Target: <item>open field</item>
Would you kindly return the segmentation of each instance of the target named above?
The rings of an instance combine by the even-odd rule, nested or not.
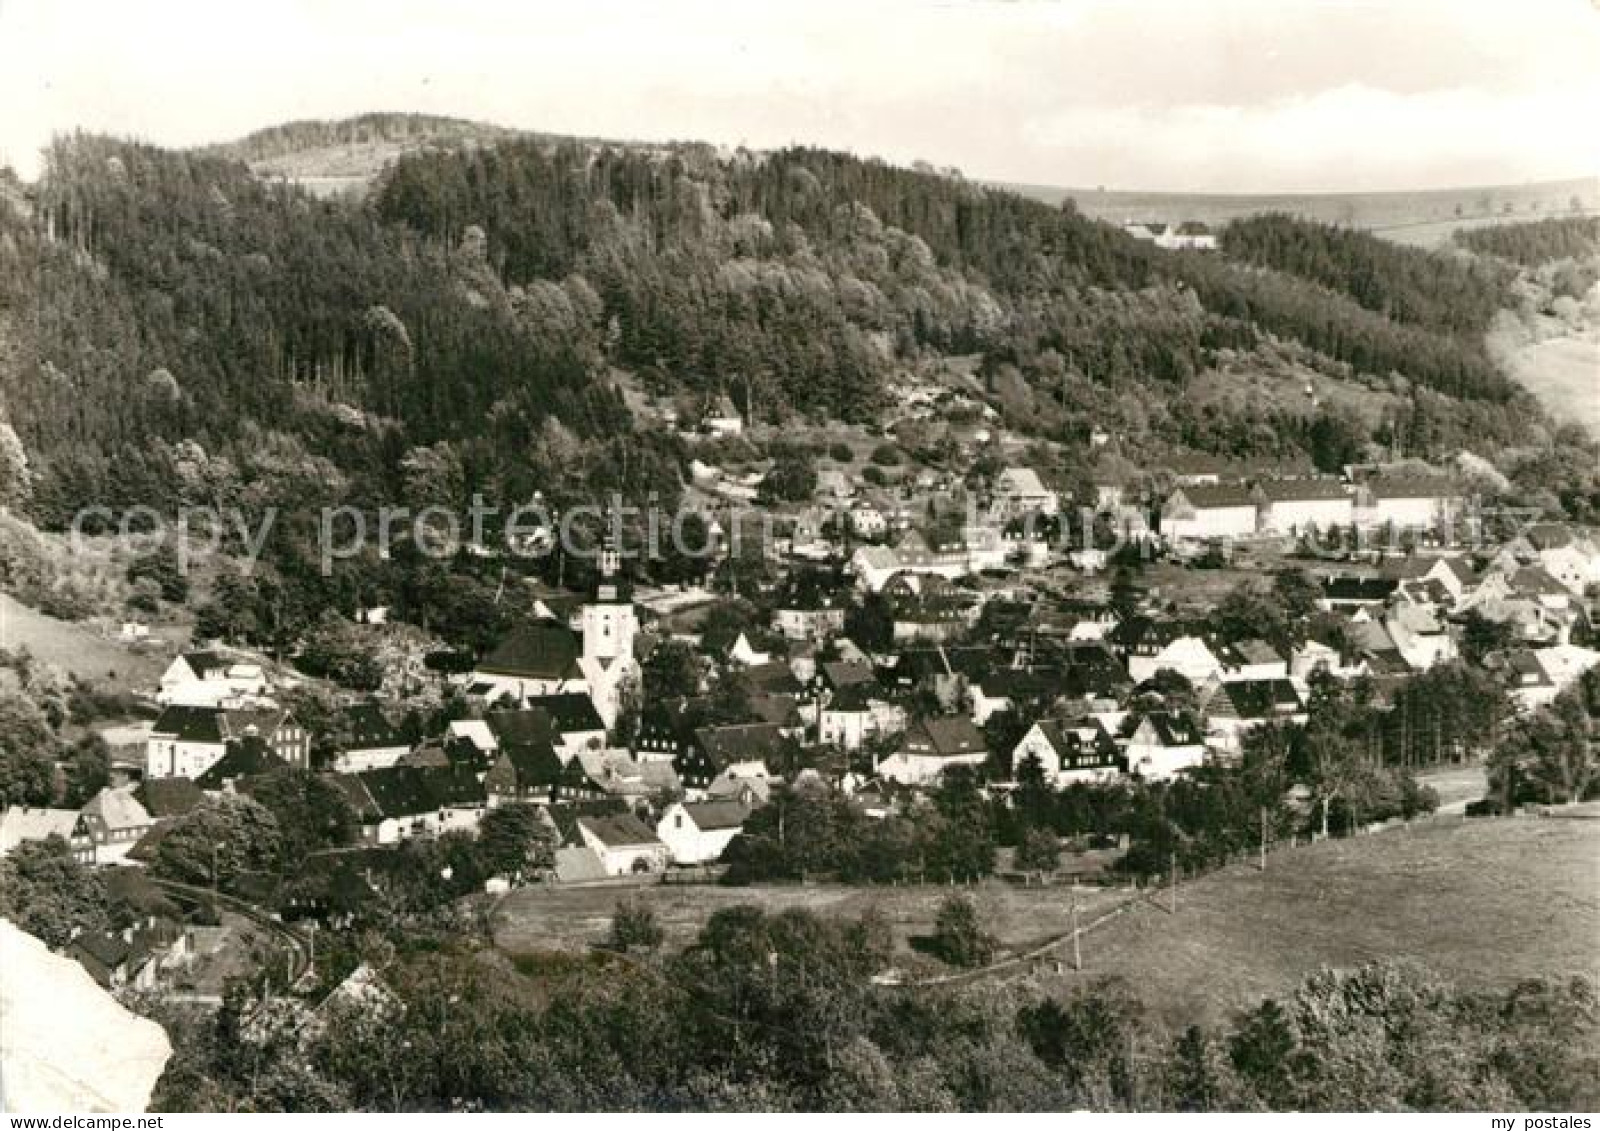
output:
[[[1480,761],[1457,766],[1448,766],[1422,771],[1417,774],[1418,780],[1431,788],[1438,794],[1441,812],[1461,812],[1466,804],[1486,796],[1488,785],[1486,768]]]
[[[974,901],[985,924],[1007,950],[1023,950],[1071,930],[1068,888],[1022,888],[991,881],[976,886],[956,889],[937,885],[869,888],[834,885],[689,886],[529,888],[512,893],[496,909],[493,929],[497,946],[511,954],[581,948],[605,941],[617,902],[636,899],[651,909],[666,932],[669,948],[687,945],[714,911],[740,904],[755,904],[772,913],[802,907],[824,915],[851,918],[875,908],[890,925],[910,965],[921,961],[910,949],[909,938],[931,935],[938,906],[953,891],[962,891]],[[1080,914],[1087,919],[1126,896],[1120,889],[1079,888]]]
[[[1600,976],[1600,819],[1512,819],[1473,821],[1445,817],[1362,837],[1285,850],[1271,857],[1265,875],[1243,865],[1180,888],[1176,916],[1147,905],[1086,936],[1084,975],[1049,976],[1052,989],[1074,978],[1121,975],[1170,1023],[1217,1022],[1265,997],[1286,994],[1307,974],[1322,966],[1350,966],[1381,957],[1413,958],[1464,987],[1504,987],[1530,977]]]
[[[1085,215],[1117,224],[1129,220],[1198,220],[1217,226],[1237,217],[1264,212],[1284,212],[1319,221],[1367,229],[1400,242],[1430,246],[1446,242],[1454,229],[1572,214],[1574,199],[1589,213],[1600,209],[1600,179],[1580,178],[1575,180],[1409,192],[1273,194],[1221,194],[1124,191],[1028,185],[998,186],[1056,205],[1069,196]]]
[[[1529,390],[1553,418],[1559,421],[1581,423],[1595,438],[1600,438],[1600,331],[1591,337],[1558,336],[1514,347],[1501,347],[1495,351],[1517,381]]]
[[[121,689],[150,689],[171,659],[164,652],[155,650],[134,651],[115,640],[102,637],[91,627],[54,618],[23,605],[7,593],[0,593],[0,647],[12,650],[26,648],[36,657],[61,668],[83,680],[104,682]]]

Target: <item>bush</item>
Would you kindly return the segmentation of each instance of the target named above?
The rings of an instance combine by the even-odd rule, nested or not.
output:
[[[1059,839],[1054,833],[1044,829],[1030,829],[1024,836],[1016,852],[1015,866],[1022,871],[1054,872],[1059,866],[1061,852]]]
[[[867,466],[862,472],[864,480],[868,483],[875,486],[884,486],[887,482],[887,478],[882,469],[876,466]]]
[[[851,463],[854,458],[854,453],[850,446],[842,442],[836,442],[831,445],[828,450],[831,458],[840,463]]]
[[[995,939],[980,928],[975,905],[964,896],[951,896],[942,903],[937,915],[932,949],[938,956],[951,965],[970,968],[987,965],[992,959],[996,949]]]
[[[664,941],[665,935],[652,910],[638,902],[618,902],[611,927],[610,946],[617,951],[626,952],[632,949],[653,950]]]
[[[900,465],[903,461],[903,456],[899,449],[892,444],[885,443],[875,447],[870,456],[872,463],[891,467]]]
[[[762,482],[762,491],[766,497],[782,501],[803,501],[811,497],[816,487],[817,478],[815,469],[809,457],[796,454],[788,454],[779,457]]]
[[[1440,799],[1437,792],[1430,786],[1420,783],[1413,777],[1407,774],[1401,782],[1401,813],[1408,820],[1420,815],[1433,814],[1438,808]]]

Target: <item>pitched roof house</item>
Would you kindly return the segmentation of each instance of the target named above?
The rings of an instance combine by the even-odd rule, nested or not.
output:
[[[235,708],[175,705],[165,708],[152,727],[146,746],[146,778],[181,777],[197,779],[224,755],[228,742],[254,735],[262,739],[274,755],[293,767],[308,768],[310,757],[310,734],[290,712],[282,707],[265,705]]]
[[[1028,467],[1006,467],[997,477],[994,494],[997,502],[1005,513],[1014,515],[1032,512],[1055,514],[1059,508],[1059,498],[1056,492],[1046,486],[1036,471]]]
[[[1204,700],[1209,742],[1216,749],[1231,754],[1239,752],[1244,734],[1257,727],[1276,722],[1302,723],[1306,721],[1305,705],[1297,688],[1288,678],[1269,678],[1232,681],[1216,684]]]
[[[1234,537],[1241,538],[1255,536],[1258,523],[1258,506],[1255,494],[1241,484],[1175,486],[1162,507],[1159,527],[1161,534],[1173,542],[1198,541]]]
[[[897,751],[878,765],[877,772],[884,779],[908,785],[931,785],[948,768],[959,765],[980,766],[987,760],[988,752],[984,736],[966,715],[954,715],[917,719],[910,724]]]
[[[605,874],[613,876],[633,875],[665,871],[670,857],[668,846],[637,817],[630,813],[613,816],[584,816],[577,819],[576,828],[583,845],[599,855]]]
[[[788,761],[794,746],[782,727],[768,722],[698,727],[693,733],[693,740],[675,759],[674,766],[684,786],[690,789],[703,789],[732,766],[762,767],[764,776]]]
[[[1264,532],[1285,535],[1300,535],[1312,531],[1325,532],[1334,528],[1348,528],[1354,524],[1355,495],[1340,481],[1325,479],[1290,479],[1286,480],[1264,480],[1257,485],[1256,492],[1260,507],[1260,525]]]
[[[1124,727],[1131,727],[1123,751],[1129,773],[1150,780],[1167,780],[1186,770],[1203,765],[1206,754],[1204,739],[1198,727],[1189,719],[1177,714],[1161,711],[1130,717]]]
[[[0,857],[5,855],[25,841],[41,841],[55,835],[67,842],[75,858],[84,863],[92,863],[94,858],[94,843],[77,810],[28,807],[12,805],[0,812]]]
[[[407,837],[433,835],[450,830],[475,828],[487,804],[487,793],[475,774],[463,768],[398,766],[352,774],[334,774],[329,778],[344,792],[359,816],[364,839],[372,843],[391,844]]]
[[[368,702],[351,705],[340,710],[334,729],[343,739],[332,763],[333,768],[343,773],[394,765],[410,750],[411,744],[387,718],[377,703]]]
[[[666,809],[656,827],[657,835],[668,847],[672,863],[680,865],[696,865],[714,862],[720,858],[728,845],[740,832],[753,809],[738,801],[676,802]]]
[[[1026,759],[1032,757],[1038,760],[1047,778],[1060,786],[1076,782],[1107,780],[1120,774],[1124,767],[1123,758],[1112,736],[1102,727],[1088,720],[1076,721],[1046,717],[1037,721],[1025,734],[1013,751],[1012,760],[1013,778]]]

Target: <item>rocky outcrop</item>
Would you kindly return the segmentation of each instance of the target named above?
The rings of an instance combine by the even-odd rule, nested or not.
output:
[[[76,960],[51,952],[43,942],[0,919],[0,1110],[12,1113],[67,1112],[143,1112],[172,1051],[168,1037],[160,1025],[132,1014],[96,983]]]

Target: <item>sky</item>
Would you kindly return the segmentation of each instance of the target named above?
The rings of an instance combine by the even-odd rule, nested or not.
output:
[[[453,0],[0,0],[0,159],[31,178],[51,134],[80,127],[176,146],[223,141],[287,119],[340,117],[378,109],[430,112],[552,132],[642,140],[699,140],[764,149],[798,142],[961,169],[968,177],[1050,185],[1195,192],[1369,191],[1515,183],[1600,174],[1600,0],[724,0],[589,0],[570,2]]]

